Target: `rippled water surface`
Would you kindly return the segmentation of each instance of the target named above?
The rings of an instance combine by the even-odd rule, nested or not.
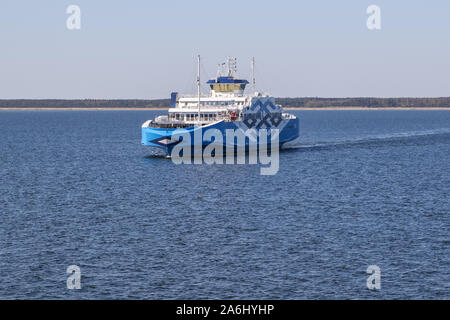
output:
[[[301,138],[280,154],[280,171],[274,176],[261,176],[257,165],[174,165],[170,159],[154,156],[150,150],[140,145],[140,124],[159,112],[139,111],[61,111],[17,112],[3,111],[0,117],[0,298],[69,299],[79,298],[100,299],[211,299],[215,298],[246,299],[334,299],[425,298],[450,299],[450,160],[450,111],[313,111],[293,112],[300,117]],[[66,268],[74,263],[82,269],[82,290],[66,289]],[[368,265],[378,265],[381,269],[381,291],[369,291],[366,286]]]

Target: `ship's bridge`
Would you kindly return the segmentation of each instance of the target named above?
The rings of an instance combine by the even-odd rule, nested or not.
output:
[[[244,92],[246,86],[249,82],[246,80],[240,79],[236,79],[232,76],[220,76],[214,79],[207,81],[207,83],[210,87],[211,91],[211,95],[214,96],[217,94],[233,94],[242,95]]]

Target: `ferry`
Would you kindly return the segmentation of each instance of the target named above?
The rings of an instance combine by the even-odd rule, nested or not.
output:
[[[278,144],[280,148],[286,143],[299,137],[299,120],[295,115],[283,112],[282,106],[275,103],[275,98],[267,94],[255,91],[255,85],[254,68],[255,62],[254,58],[251,63],[252,77],[252,91],[248,94],[244,92],[249,82],[235,77],[237,63],[235,58],[228,57],[225,63],[219,64],[217,77],[206,82],[210,90],[209,94],[202,94],[200,88],[200,56],[198,56],[197,95],[181,95],[176,92],[171,93],[170,107],[167,115],[158,116],[154,119],[146,121],[142,126],[142,145],[160,148],[170,156],[174,147],[183,141],[178,137],[180,132],[187,133],[192,136],[188,143],[194,148],[205,148],[210,142],[193,138],[209,129],[218,129],[224,137],[229,129],[256,133],[263,128],[268,132],[277,132]],[[244,143],[246,148],[255,143],[259,149],[265,147],[270,143],[270,139],[262,141],[257,134],[252,137],[250,134]],[[232,144],[236,147],[239,142],[235,141],[230,142],[223,139],[224,150]]]

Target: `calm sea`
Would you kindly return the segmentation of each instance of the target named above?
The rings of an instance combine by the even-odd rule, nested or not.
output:
[[[392,299],[450,299],[450,111],[310,111],[294,112],[300,117],[301,139],[280,154],[280,171],[274,176],[261,176],[258,165],[174,165],[170,159],[151,155],[150,150],[140,145],[140,124],[162,112],[140,111],[36,111],[23,112],[3,111],[0,117],[0,299],[73,299],[78,298],[101,299],[279,299]],[[381,270],[381,289],[375,292],[366,288],[368,265],[378,265]],[[81,290],[67,290],[66,284],[68,265],[78,265],[81,269]]]

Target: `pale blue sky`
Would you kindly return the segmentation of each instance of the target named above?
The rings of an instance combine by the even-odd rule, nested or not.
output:
[[[239,73],[248,79],[250,58],[255,55],[257,72],[257,88],[277,96],[291,96],[350,97],[359,96],[392,97],[409,96],[450,96],[450,2],[446,0],[372,0],[258,1],[246,0],[210,1],[198,0],[157,1],[55,0],[0,0],[0,98],[167,98],[171,91],[190,92],[194,89],[196,54],[201,53],[203,60],[203,82],[216,74],[216,65],[228,55],[237,57]],[[369,31],[366,27],[366,8],[373,3],[381,7],[382,31]],[[71,3],[81,6],[81,31],[69,31],[66,27],[66,9]]]

